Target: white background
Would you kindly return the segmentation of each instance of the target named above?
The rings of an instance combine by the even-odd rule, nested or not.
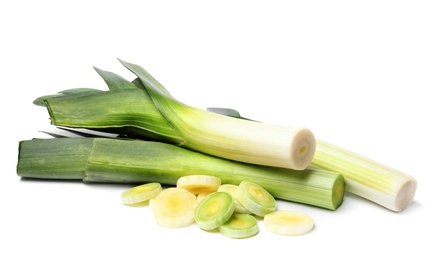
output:
[[[184,257],[190,259],[218,259],[226,257],[286,257],[290,259],[413,259],[428,255],[430,260],[439,257],[440,209],[440,174],[441,146],[439,117],[441,109],[439,91],[441,84],[441,7],[439,1],[191,1],[24,1],[1,1],[0,8],[0,69],[2,100],[1,148],[3,169],[0,175],[0,219],[0,259],[120,259],[162,257]],[[16,174],[18,141],[44,136],[38,131],[52,129],[45,109],[31,104],[35,97],[77,87],[107,88],[92,67],[113,71],[130,79],[134,77],[119,64],[116,57],[141,65],[155,77],[179,100],[195,107],[219,106],[236,108],[243,116],[270,123],[308,126],[321,139],[348,149],[407,173],[418,180],[418,189],[413,203],[403,212],[395,213],[355,196],[348,195],[340,209],[334,212],[314,207],[279,201],[279,209],[297,210],[312,215],[316,224],[315,229],[307,235],[295,237],[278,236],[265,230],[262,222],[258,236],[242,240],[229,239],[219,234],[201,231],[195,225],[180,229],[166,229],[155,223],[148,207],[124,207],[119,196],[129,185],[94,185],[72,182],[22,180]]]

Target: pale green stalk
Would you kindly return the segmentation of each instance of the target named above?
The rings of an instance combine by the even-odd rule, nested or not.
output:
[[[307,169],[303,171],[242,163],[211,156],[179,147],[175,145],[158,142],[113,138],[54,138],[52,139],[37,139],[20,142],[17,174],[22,177],[29,178],[60,179],[78,179],[87,182],[141,184],[153,182],[176,186],[178,179],[183,176],[194,175],[212,175],[220,178],[223,183],[238,184],[245,180],[251,181],[260,185],[276,198],[325,208],[333,210],[337,209],[343,201],[345,187],[343,175],[321,169]]]
[[[311,164],[321,168],[342,173],[344,175],[347,185],[347,191],[365,198],[394,211],[401,211],[407,208],[412,201],[416,192],[417,184],[416,180],[412,177],[404,173],[392,168],[339,147],[319,140],[317,140],[317,144],[316,153]]]

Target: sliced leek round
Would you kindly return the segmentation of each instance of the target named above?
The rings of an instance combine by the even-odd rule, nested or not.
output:
[[[249,211],[254,214],[258,216],[263,216],[276,210],[277,205],[276,201],[272,195],[262,187],[254,182],[247,181],[243,181],[239,184],[239,188],[237,191],[237,197],[240,203]]]
[[[277,234],[286,235],[302,235],[307,233],[311,231],[314,226],[314,222],[312,218],[308,215],[304,213],[289,211],[283,210],[285,211],[275,211],[264,216],[264,224],[267,230]]]
[[[219,186],[218,191],[226,192],[229,193],[232,197],[235,204],[235,212],[237,213],[241,213],[250,214],[250,210],[249,212],[239,201],[237,195],[237,191],[239,188],[239,186],[238,185],[230,184],[221,184],[223,185]]]
[[[227,222],[219,227],[219,232],[224,235],[231,238],[245,238],[250,237],[258,233],[259,231],[258,223],[255,217],[249,214],[234,213]]]
[[[207,175],[187,175],[189,176],[184,176],[180,177],[177,181],[177,185],[176,185],[178,188],[182,188],[187,190],[194,194],[206,193],[215,192],[221,184],[221,180],[219,177]]]
[[[121,199],[124,204],[129,205],[130,205],[150,200],[156,196],[161,192],[162,188],[161,184],[156,182],[152,183],[149,183],[133,187],[125,191],[121,194]]]
[[[162,190],[155,198],[152,209],[154,216],[155,220],[159,225],[170,228],[178,228],[188,226],[194,222],[194,211],[197,204],[196,197],[195,195],[184,189],[176,188],[170,188]]]
[[[227,222],[234,212],[235,207],[234,202],[232,198],[228,193],[222,192],[215,192],[210,194],[205,198],[198,204],[194,213],[195,222],[201,229],[208,230],[212,230],[219,227],[226,222]]]

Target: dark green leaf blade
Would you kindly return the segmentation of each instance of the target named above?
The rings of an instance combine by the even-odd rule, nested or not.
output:
[[[109,89],[112,90],[117,90],[130,89],[137,88],[136,85],[117,74],[112,72],[103,70],[96,67],[94,67],[95,71],[101,76],[106,83]]]

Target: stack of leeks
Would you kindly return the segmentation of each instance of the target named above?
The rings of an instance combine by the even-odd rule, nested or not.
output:
[[[86,182],[135,183],[157,182],[172,185],[182,176],[199,174],[217,176],[225,183],[237,184],[247,179],[261,185],[276,198],[307,204],[334,210],[342,204],[345,190],[365,198],[394,211],[402,211],[412,202],[416,188],[416,182],[412,177],[363,157],[316,139],[310,130],[304,127],[271,125],[241,118],[234,110],[221,109],[216,113],[195,108],[178,101],[156,80],[140,66],[122,61],[124,66],[137,76],[132,82],[112,72],[96,69],[110,90],[105,91],[81,88],[66,90],[54,95],[40,97],[33,103],[47,107],[53,125],[69,128],[89,129],[118,134],[118,137],[91,137],[36,139],[20,142],[17,172],[20,177],[59,179],[79,179]]]

